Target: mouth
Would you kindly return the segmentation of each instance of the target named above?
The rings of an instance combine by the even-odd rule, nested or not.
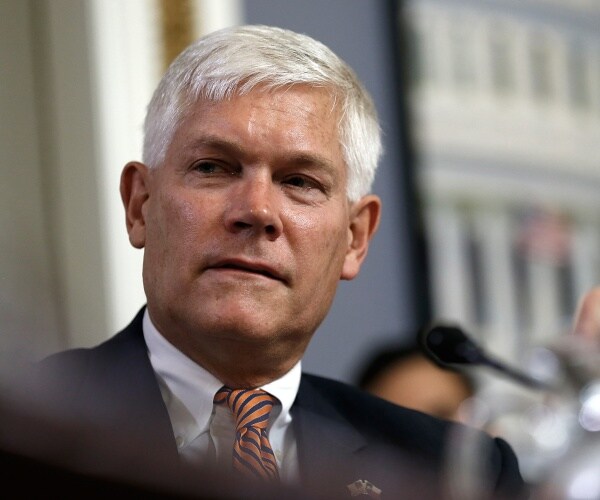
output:
[[[246,262],[238,260],[226,260],[210,265],[208,269],[221,270],[230,270],[263,276],[269,279],[285,282],[284,277],[276,270],[268,265],[257,263]]]

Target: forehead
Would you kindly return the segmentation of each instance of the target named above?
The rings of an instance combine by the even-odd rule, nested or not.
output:
[[[278,112],[278,118],[283,119],[287,116],[290,122],[304,123],[302,121],[312,119],[321,121],[337,132],[339,127],[341,112],[339,100],[330,88],[299,84],[282,87],[269,87],[263,84],[255,87],[251,91],[236,92],[222,99],[213,99],[201,97],[193,99],[189,98],[184,105],[180,123],[190,118],[195,119],[200,118],[206,114],[213,116],[233,112],[234,117],[241,117],[250,110],[264,119],[269,112]]]
[[[185,114],[176,128],[170,146],[183,147],[191,147],[201,143],[206,138],[213,139],[219,137],[248,148],[279,148],[283,151],[288,149],[307,154],[317,152],[322,155],[328,155],[331,161],[344,163],[339,128],[341,114],[337,99],[328,89],[303,85],[296,85],[288,87],[273,89],[259,87],[247,93],[235,95],[223,100],[200,99],[187,105]]]

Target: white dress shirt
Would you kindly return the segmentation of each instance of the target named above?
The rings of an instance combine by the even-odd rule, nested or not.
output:
[[[149,355],[150,361],[158,379],[163,399],[167,408],[180,456],[184,460],[194,463],[216,463],[230,468],[235,435],[235,421],[233,415],[227,406],[213,404],[214,395],[224,384],[202,367],[193,361],[165,339],[154,326],[146,309],[143,320],[143,332]],[[279,402],[273,407],[268,428],[268,436],[277,460],[281,479],[291,484],[299,478],[296,441],[291,424],[292,419],[290,409],[298,391],[301,373],[301,365],[299,361],[291,370],[282,377],[265,385],[261,388],[277,398]]]

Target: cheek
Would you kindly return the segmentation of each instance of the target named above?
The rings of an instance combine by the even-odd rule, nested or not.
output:
[[[320,216],[308,211],[296,212],[288,216],[289,225],[294,228],[292,245],[296,247],[296,258],[304,262],[305,269],[312,269],[319,275],[323,277],[330,273],[337,282],[348,246],[347,228],[342,214],[333,217],[331,213]]]
[[[325,209],[318,207],[311,207],[300,210],[283,210],[282,214],[284,219],[288,221],[293,228],[306,234],[312,233],[327,234],[331,237],[325,239],[330,242],[336,241],[342,233],[345,241],[349,225],[349,219],[348,215],[342,208],[338,207],[335,209]]]
[[[308,211],[292,211],[290,210],[283,213],[285,219],[287,219],[292,227],[297,228],[297,230],[305,232],[311,231],[319,226],[319,222],[318,217]]]
[[[203,225],[208,215],[206,211],[197,203],[181,198],[174,198],[171,202],[170,219],[166,221],[168,225],[173,227],[176,233],[177,240],[184,244],[197,244],[199,235],[203,233]]]
[[[199,205],[197,200],[191,199],[181,195],[176,194],[164,195],[160,201],[161,205],[158,211],[162,218],[161,222],[161,226],[165,232],[179,232],[185,228],[184,234],[191,229],[197,226],[201,219],[203,211]]]
[[[193,243],[197,241],[203,216],[203,212],[193,201],[176,194],[164,194],[157,199],[157,203],[151,211],[147,229],[149,236],[149,242],[146,249],[157,251],[155,256],[167,261],[162,264],[169,266],[169,260],[181,260],[177,256],[187,254],[183,250]]]

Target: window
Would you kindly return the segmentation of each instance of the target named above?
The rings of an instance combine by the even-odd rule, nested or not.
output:
[[[515,69],[513,49],[510,39],[504,31],[492,31],[490,39],[491,80],[493,90],[498,94],[503,95],[508,94],[513,92],[515,87]]]
[[[473,52],[474,46],[468,32],[462,27],[455,27],[451,30],[450,37],[451,59],[452,65],[451,70],[452,80],[458,88],[471,88],[475,85],[476,75],[475,60]]]
[[[555,92],[553,77],[551,67],[551,53],[548,45],[548,41],[542,36],[537,35],[532,39],[529,51],[531,78],[531,89],[534,99],[541,101],[548,101],[554,96]]]
[[[426,70],[427,66],[425,45],[426,47],[425,36],[422,29],[418,26],[413,24],[407,28],[408,38],[408,58],[410,83],[412,87],[417,88],[421,86],[426,81],[427,77]]]
[[[589,108],[591,99],[589,81],[589,66],[586,52],[580,44],[573,44],[569,51],[567,64],[568,92],[569,102],[574,108],[581,109]]]

